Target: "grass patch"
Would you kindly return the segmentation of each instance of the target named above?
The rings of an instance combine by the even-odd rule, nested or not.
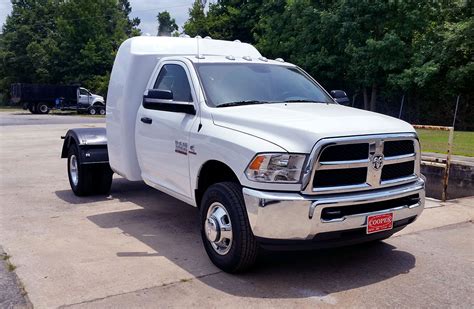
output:
[[[13,272],[16,268],[17,267],[13,264],[12,264],[10,260],[11,256],[7,254],[4,253],[0,254],[0,259],[6,262],[7,269],[9,272]]]
[[[15,264],[14,266],[10,261],[7,261],[7,269],[9,272],[13,272],[16,268]]]
[[[417,132],[420,138],[421,146],[423,152],[430,152],[446,154],[447,150],[449,133],[448,131],[440,131],[434,130],[418,129]],[[474,157],[474,132],[460,131],[454,131],[454,137],[453,154],[458,155]]]

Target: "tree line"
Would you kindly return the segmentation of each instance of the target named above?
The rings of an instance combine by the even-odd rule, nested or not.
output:
[[[76,0],[72,1],[62,0],[12,0],[12,11],[7,18],[0,35],[0,95],[4,94],[3,101],[7,101],[10,85],[17,82],[28,83],[78,84],[88,88],[95,92],[106,96],[110,74],[114,59],[119,46],[127,38],[141,34],[139,27],[140,19],[129,17],[132,10],[129,0]],[[166,10],[157,14],[157,21],[159,25],[157,33],[161,35],[169,35],[179,28]]]
[[[452,125],[456,98],[461,94],[456,128],[474,130],[474,22],[472,1],[415,1],[305,0],[219,0],[210,4],[207,13],[202,0],[196,0],[190,11],[190,17],[183,27],[188,35],[210,36],[215,39],[240,40],[254,44],[268,58],[281,57],[302,67],[318,80],[327,89],[345,89],[356,107],[399,116],[402,97],[405,104],[401,114],[402,118],[413,123]]]
[[[343,89],[348,93],[354,106],[397,116],[403,99],[402,118],[413,123],[448,125],[452,123],[456,96],[461,95],[456,127],[460,129],[474,130],[473,86],[474,82],[474,22],[472,1],[458,0],[445,1],[373,0],[216,0],[206,5],[206,0],[196,0],[189,11],[189,17],[181,34],[207,36],[217,39],[239,40],[253,44],[268,58],[280,57],[305,69],[327,89]],[[129,0],[12,0],[13,10],[3,27],[3,32],[0,36],[0,92],[7,92],[11,82],[79,83],[105,95],[114,57],[120,43],[128,37],[140,34],[139,20],[130,18],[131,8]],[[163,35],[179,35],[177,23],[167,11],[158,13],[158,34]]]

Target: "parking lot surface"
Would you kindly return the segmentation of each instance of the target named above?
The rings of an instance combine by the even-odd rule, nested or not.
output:
[[[80,123],[84,124],[95,123],[105,123],[105,118],[100,116],[96,116],[84,115],[79,116],[74,112],[54,112],[54,114],[38,115],[32,114],[28,111],[17,109],[19,110],[7,111],[0,111],[0,126],[25,125],[57,124],[73,124]]]
[[[65,160],[59,158],[62,144],[60,137],[71,127],[105,126],[94,119],[72,116],[70,124],[57,124],[53,114],[51,122],[44,120],[41,125],[24,125],[20,119],[17,125],[0,126],[0,245],[11,256],[10,260],[31,301],[36,308],[70,307],[85,308],[228,307],[335,307],[447,307],[470,308],[474,307],[474,231],[473,226],[474,198],[466,198],[443,204],[430,200],[420,219],[398,234],[384,242],[331,250],[300,252],[281,252],[265,253],[253,271],[239,275],[229,275],[212,266],[202,246],[199,231],[197,210],[140,182],[130,182],[115,176],[110,197],[75,198],[69,187]],[[0,123],[5,120],[0,113]]]

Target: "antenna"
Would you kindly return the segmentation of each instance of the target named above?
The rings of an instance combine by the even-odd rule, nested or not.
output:
[[[202,126],[202,108],[200,98],[201,100],[201,87],[200,82],[198,77],[198,94],[197,92],[198,101],[199,107],[198,105],[199,111],[199,119],[198,132],[201,130]],[[199,36],[196,37],[197,49],[197,61],[199,65],[200,60],[202,57],[199,50],[200,48],[200,42],[199,42],[201,37]]]

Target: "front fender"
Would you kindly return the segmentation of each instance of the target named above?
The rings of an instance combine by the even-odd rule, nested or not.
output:
[[[245,171],[248,165],[257,153],[269,152],[280,153],[286,153],[286,150],[273,143],[251,135],[238,131],[214,125],[212,122],[203,120],[202,130],[199,132],[192,130],[190,138],[190,150],[192,147],[192,152],[188,152],[190,170],[191,184],[193,192],[197,187],[198,177],[201,167],[209,160],[217,161],[229,166],[237,177],[242,186],[256,189],[288,191],[301,191],[301,184],[275,184],[250,181],[245,175]]]

